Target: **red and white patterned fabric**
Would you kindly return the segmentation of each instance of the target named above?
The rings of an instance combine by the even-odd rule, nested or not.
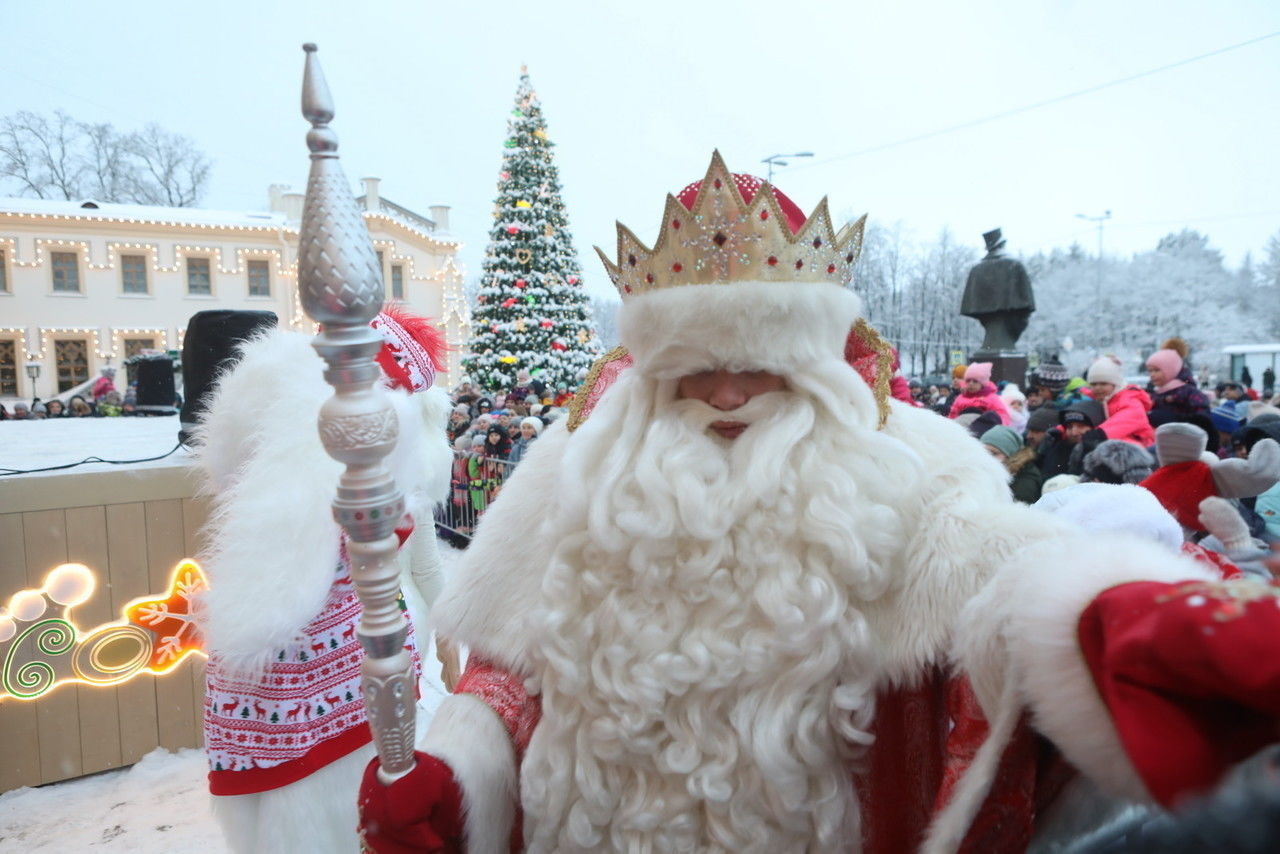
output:
[[[211,656],[207,664],[204,718],[205,748],[209,763],[210,792],[215,795],[241,795],[270,790],[295,782],[371,741],[360,685],[363,654],[356,634],[361,608],[352,579],[344,538],[332,585],[323,607],[294,644],[278,651],[263,672],[247,679],[223,667],[217,655]],[[407,646],[417,675],[422,669],[412,621],[406,608],[404,614],[408,628]]]
[[[534,730],[541,717],[541,707],[539,699],[529,695],[521,678],[478,656],[471,656],[468,660],[467,668],[453,691],[457,694],[471,694],[482,700],[498,715],[512,740],[517,762],[522,760]]]
[[[384,344],[375,358],[393,387],[418,392],[433,386],[438,369],[442,366],[447,347],[442,332],[427,319],[400,310],[394,306],[388,306],[370,322],[370,326],[382,336]]]

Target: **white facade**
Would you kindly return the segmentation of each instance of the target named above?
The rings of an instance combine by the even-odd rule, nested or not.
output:
[[[106,364],[117,364],[142,348],[180,349],[189,316],[206,309],[270,310],[291,328],[313,330],[298,303],[296,281],[296,254],[303,196],[274,185],[270,212],[239,212],[23,199],[0,200],[0,400],[51,398],[80,378],[95,378]],[[448,207],[436,206],[429,219],[379,197],[377,179],[365,179],[364,218],[383,266],[388,298],[440,322],[454,351],[441,385],[459,380],[461,352],[471,333],[456,254],[461,243],[446,237]],[[34,384],[28,377],[28,364],[41,366]]]

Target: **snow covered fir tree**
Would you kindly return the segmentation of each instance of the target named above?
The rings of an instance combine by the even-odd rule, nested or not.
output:
[[[563,387],[573,390],[603,349],[593,326],[589,299],[583,287],[581,269],[572,241],[544,116],[526,69],[523,69],[508,127],[492,229],[483,264],[483,272],[473,316],[474,333],[463,365],[471,381],[490,391],[504,390],[515,384],[518,370],[525,369],[552,388]]]

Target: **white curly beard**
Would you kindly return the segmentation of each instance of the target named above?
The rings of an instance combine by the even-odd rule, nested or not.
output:
[[[888,564],[906,529],[896,499],[920,479],[898,443],[877,432],[872,395],[839,363],[789,378],[791,390],[758,396],[734,413],[721,413],[697,401],[675,401],[674,383],[625,374],[574,437],[562,476],[573,492],[558,497],[557,547],[535,610],[535,668],[544,711],[522,768],[522,799],[529,851],[828,851],[858,846],[860,820],[851,781],[852,763],[870,740],[876,673],[875,649],[858,603],[881,597],[889,583]],[[723,418],[752,424],[732,442],[709,433],[707,425]]]

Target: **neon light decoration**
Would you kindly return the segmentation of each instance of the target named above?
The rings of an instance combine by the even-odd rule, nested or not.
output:
[[[33,700],[63,684],[116,685],[144,672],[160,676],[172,670],[194,652],[200,652],[200,636],[191,611],[193,597],[209,586],[198,564],[185,558],[172,571],[166,595],[136,598],[122,608],[122,619],[84,630],[72,618],[72,610],[90,599],[98,583],[91,569],[79,563],[62,564],[49,572],[40,588],[18,591],[0,611],[0,699]]]

